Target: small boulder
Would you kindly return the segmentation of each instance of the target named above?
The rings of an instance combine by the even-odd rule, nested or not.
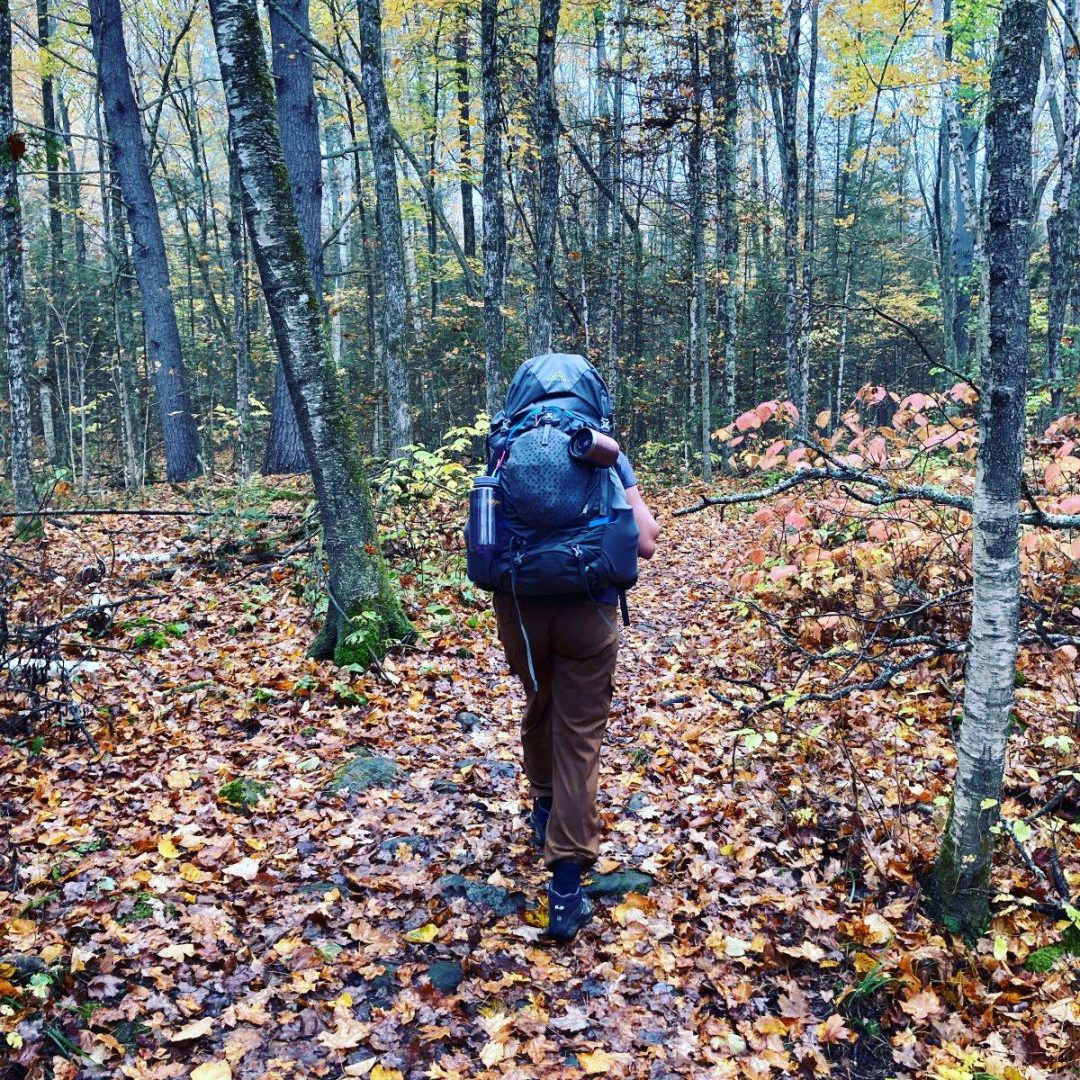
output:
[[[631,892],[646,895],[653,884],[653,878],[633,868],[606,874],[597,874],[584,883],[584,890],[592,898],[612,898],[621,899]]]
[[[463,969],[460,962],[453,960],[439,960],[428,964],[427,973],[433,987],[442,993],[449,994],[454,992],[463,979]]]
[[[505,916],[525,910],[526,899],[523,893],[469,879],[459,874],[448,874],[440,878],[437,883],[437,888],[447,896],[464,896],[471,904],[488,909],[498,916]]]
[[[375,787],[386,787],[391,786],[398,774],[398,766],[392,760],[361,752],[337,770],[328,788],[332,792],[346,792],[351,793],[362,792]]]
[[[479,715],[473,712],[466,710],[460,710],[455,715],[454,719],[459,724],[463,731],[470,731],[479,726],[483,723],[483,718]]]

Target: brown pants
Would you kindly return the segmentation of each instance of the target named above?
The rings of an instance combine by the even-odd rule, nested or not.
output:
[[[553,803],[547,827],[544,860],[548,866],[561,859],[589,866],[597,859],[601,824],[596,806],[600,751],[612,698],[612,681],[618,646],[616,606],[561,598],[518,597],[520,616],[526,630],[539,691],[534,688],[517,608],[513,596],[495,593],[494,602],[499,634],[508,662],[525,687],[527,702],[521,728],[524,764],[533,797],[551,796]]]

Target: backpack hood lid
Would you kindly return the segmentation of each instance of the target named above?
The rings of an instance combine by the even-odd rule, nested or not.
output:
[[[548,402],[583,412],[599,421],[611,419],[610,396],[602,376],[585,357],[574,354],[550,353],[528,359],[520,366],[509,387],[504,411],[507,417],[512,417],[522,410],[539,403]]]

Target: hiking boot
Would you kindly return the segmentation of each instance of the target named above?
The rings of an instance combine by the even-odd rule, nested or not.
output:
[[[541,797],[534,800],[530,819],[535,845],[542,850],[545,844],[547,826],[551,811],[551,797]]]
[[[548,885],[548,903],[549,923],[545,936],[559,941],[570,942],[591,919],[593,912],[592,904],[580,886],[568,896],[557,892],[553,885]]]

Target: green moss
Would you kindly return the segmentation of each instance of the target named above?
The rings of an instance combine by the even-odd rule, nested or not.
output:
[[[952,809],[945,829],[939,854],[932,872],[923,883],[927,911],[935,922],[951,932],[961,935],[971,945],[987,931],[990,922],[989,895],[990,859],[985,860],[985,869],[978,874],[963,873],[957,863],[956,854],[950,831]]]
[[[328,790],[332,792],[361,792],[373,787],[389,787],[397,776],[398,770],[396,763],[388,759],[374,756],[369,753],[360,753],[336,771]]]
[[[266,796],[268,788],[264,783],[246,778],[237,778],[221,786],[219,790],[219,797],[232,804],[244,808],[254,805]]]
[[[1068,951],[1063,944],[1058,943],[1041,948],[1029,954],[1024,965],[1025,969],[1034,973],[1045,973],[1051,970],[1060,958]]]
[[[19,541],[26,541],[44,536],[44,528],[42,519],[36,516],[27,518],[17,518],[15,526],[15,538]]]

